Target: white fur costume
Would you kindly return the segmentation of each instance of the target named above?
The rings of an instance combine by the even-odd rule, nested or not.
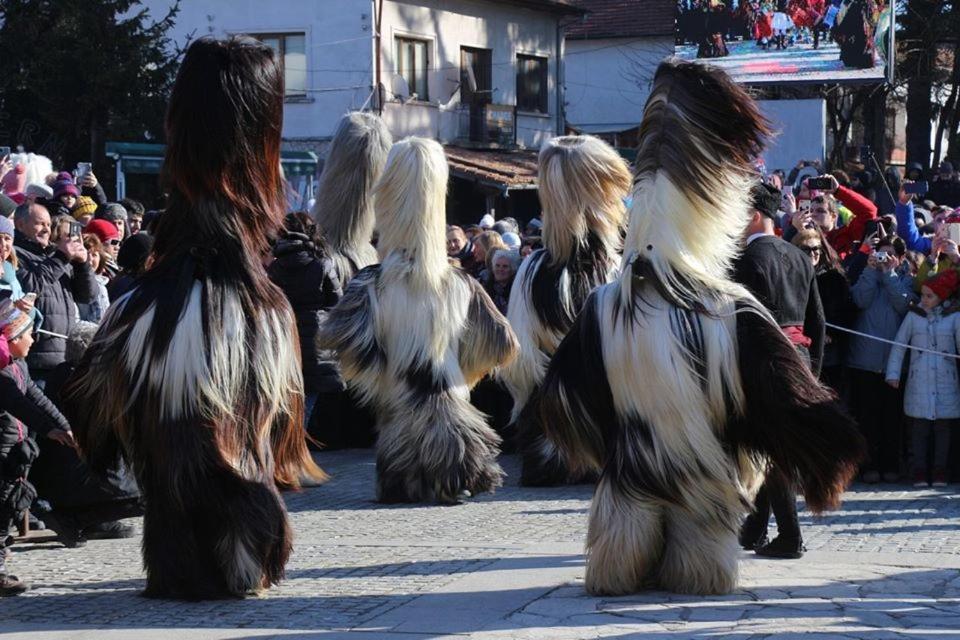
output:
[[[516,349],[516,337],[480,285],[463,273],[450,267],[445,252],[445,197],[448,169],[442,149],[436,142],[412,137],[393,146],[376,193],[379,246],[382,264],[364,269],[354,277],[339,304],[331,312],[319,338],[322,347],[335,349],[340,356],[344,377],[364,402],[371,404],[377,416],[378,499],[385,502],[456,501],[466,492],[473,494],[494,489],[501,484],[502,471],[496,461],[499,438],[487,424],[485,417],[470,404],[469,389],[492,369],[510,360]]]
[[[511,291],[507,317],[519,340],[521,350],[513,363],[498,372],[514,400],[512,420],[518,427],[523,458],[522,483],[528,485],[549,485],[582,479],[570,474],[553,444],[544,438],[539,417],[524,411],[531,393],[541,384],[550,359],[591,291],[616,277],[620,261],[621,234],[625,216],[624,200],[631,183],[628,165],[609,145],[592,136],[568,136],[552,139],[544,145],[539,157],[539,195],[543,208],[543,247],[525,260],[516,277]]]
[[[547,433],[576,467],[601,472],[590,515],[586,585],[591,594],[624,594],[648,588],[697,593],[725,593],[735,588],[737,576],[737,531],[769,460],[803,487],[810,509],[835,507],[863,449],[861,439],[831,392],[819,384],[774,322],[747,291],[729,279],[728,272],[748,219],[752,157],[759,153],[769,129],[752,100],[720,71],[671,59],[658,69],[644,115],[622,276],[592,293],[571,331],[556,352],[536,400]]]

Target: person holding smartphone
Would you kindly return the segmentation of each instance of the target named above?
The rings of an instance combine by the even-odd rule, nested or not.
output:
[[[37,294],[36,306],[44,316],[44,329],[55,334],[68,335],[76,321],[75,304],[92,302],[99,291],[93,271],[87,261],[87,252],[82,243],[79,224],[67,217],[60,217],[54,222],[46,208],[36,203],[25,203],[16,209],[14,219],[16,231],[14,242],[18,260],[17,278],[26,292]],[[66,339],[41,333],[28,358],[28,362],[35,381],[42,388],[49,373],[65,360]]]
[[[835,176],[828,174],[803,181],[800,195],[801,201],[807,193],[810,198],[810,216],[799,215],[794,217],[793,229],[783,237],[789,242],[796,233],[808,227],[811,221],[823,231],[831,245],[842,259],[851,253],[863,237],[867,221],[877,219],[877,206],[871,201],[847,187],[841,185]],[[855,215],[848,225],[839,226],[839,204],[848,208]]]

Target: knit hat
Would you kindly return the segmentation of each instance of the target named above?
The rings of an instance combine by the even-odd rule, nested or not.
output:
[[[532,218],[527,224],[527,228],[531,227],[537,230],[542,229],[543,223],[537,218]]]
[[[96,202],[91,198],[87,196],[79,196],[71,214],[75,219],[79,220],[85,216],[93,216],[97,208]]]
[[[939,173],[944,174],[949,174],[953,173],[954,169],[953,164],[947,160],[943,160],[940,164],[939,169]]]
[[[89,221],[83,232],[96,235],[102,243],[106,243],[110,240],[114,240],[119,239],[119,232],[116,226],[111,221],[100,219]]]
[[[26,166],[22,164],[18,164],[5,175],[2,180],[3,191],[6,195],[10,196],[14,194],[22,194],[26,185]]]
[[[925,281],[922,285],[927,287],[942,300],[949,298],[956,290],[960,282],[960,275],[955,269],[949,269]]]
[[[109,202],[98,205],[95,215],[95,219],[101,219],[110,221],[114,223],[121,220],[126,222],[127,218],[127,211],[120,203]]]
[[[0,330],[9,341],[13,341],[19,337],[32,326],[32,321],[30,315],[23,313],[13,305],[9,299],[5,299],[0,302]]]
[[[770,219],[776,220],[781,201],[781,194],[779,190],[770,185],[758,182],[751,188],[751,207]]]
[[[479,225],[482,229],[488,229],[492,228],[495,223],[495,219],[493,215],[489,214],[485,214],[480,220]]]
[[[131,236],[122,244],[117,257],[117,262],[118,266],[127,271],[136,270],[141,267],[152,249],[153,239],[150,235],[144,232],[140,232]]]
[[[64,195],[69,195],[78,196],[81,194],[72,179],[63,180],[58,177],[58,180],[53,184],[54,197],[58,198]]]
[[[0,217],[0,234],[4,234],[13,237],[14,235],[14,226],[13,222],[10,218],[6,217]]]
[[[505,244],[511,249],[519,249],[521,245],[521,239],[516,233],[510,232],[502,234],[502,238]]]
[[[4,194],[0,194],[0,217],[7,218],[12,216],[17,206],[17,203],[9,197]]]

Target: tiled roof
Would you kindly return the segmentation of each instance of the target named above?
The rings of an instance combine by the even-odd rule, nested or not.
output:
[[[537,183],[537,151],[513,151],[479,150],[450,146],[446,146],[445,151],[451,172],[454,176],[483,183],[503,189],[512,189],[535,188]]]
[[[567,27],[565,36],[569,39],[589,39],[650,36],[672,36],[675,31],[675,18],[676,4],[675,0],[570,0],[575,4],[589,12],[584,19]]]

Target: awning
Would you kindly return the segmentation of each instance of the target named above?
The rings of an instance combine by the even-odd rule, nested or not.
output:
[[[445,151],[452,176],[471,181],[503,191],[533,189],[537,189],[537,151],[519,151],[489,150],[468,149],[446,145]]]
[[[122,161],[122,169],[124,174],[159,174],[162,166],[166,145],[146,143],[106,142],[106,155],[117,161]],[[314,175],[317,169],[318,161],[315,153],[308,151],[281,150],[281,163],[285,176]]]

